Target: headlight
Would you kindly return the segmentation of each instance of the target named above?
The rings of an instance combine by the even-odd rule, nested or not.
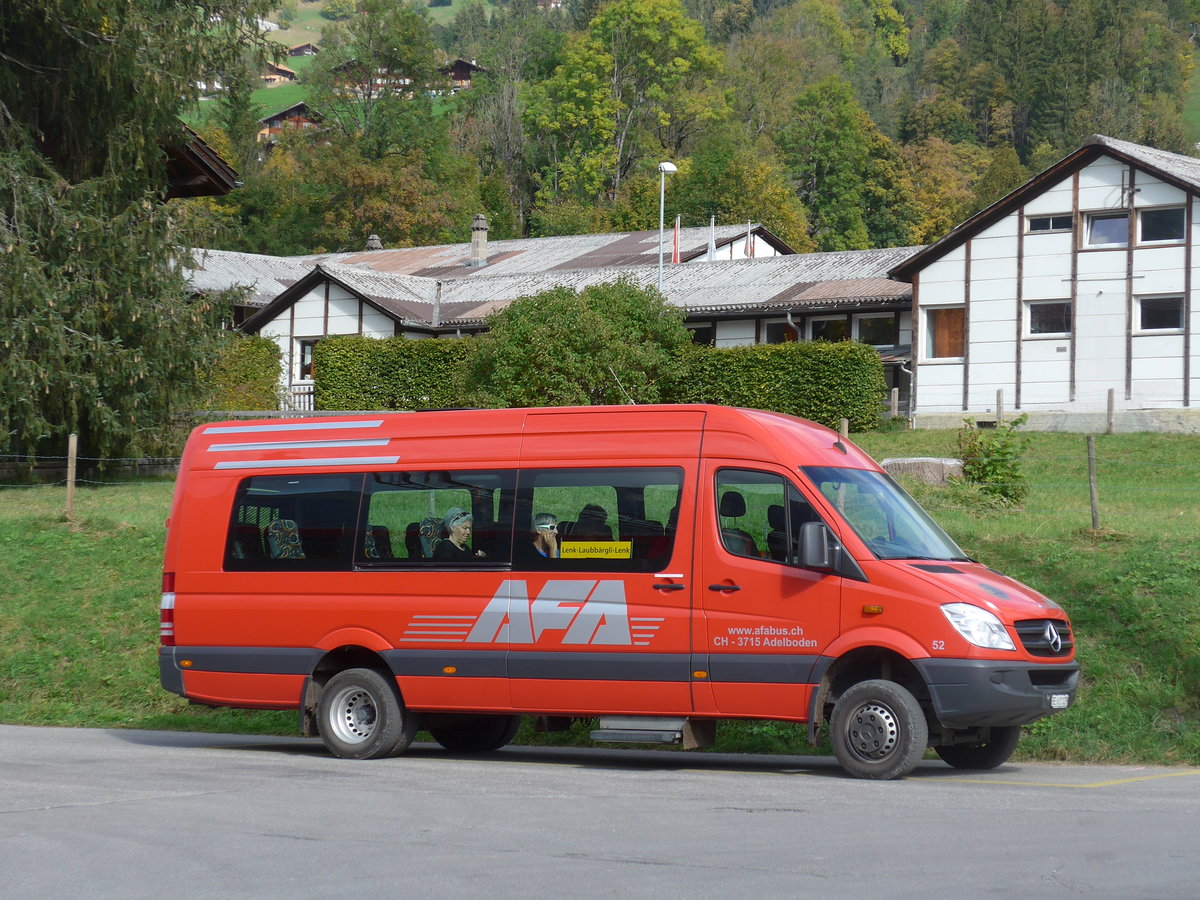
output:
[[[959,634],[972,644],[983,648],[1003,650],[1015,650],[1015,646],[1001,622],[995,615],[979,607],[965,603],[953,603],[940,607],[943,613]]]

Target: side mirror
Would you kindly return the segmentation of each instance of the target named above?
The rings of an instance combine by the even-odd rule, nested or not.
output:
[[[836,570],[835,555],[837,551],[834,544],[830,539],[831,535],[826,525],[820,522],[808,522],[801,525],[800,538],[800,565],[805,568],[831,572]]]

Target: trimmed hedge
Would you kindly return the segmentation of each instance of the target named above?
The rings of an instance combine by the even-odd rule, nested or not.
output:
[[[221,353],[211,377],[212,392],[201,404],[208,409],[225,411],[242,410],[274,410],[279,408],[279,380],[281,368],[281,353],[277,344],[269,338],[231,334]]]
[[[463,405],[463,373],[475,348],[474,340],[431,339],[417,340],[400,337],[381,339],[358,336],[335,336],[322,339],[314,349],[314,407],[319,410],[363,410],[443,408]]]
[[[813,342],[719,348],[687,345],[675,357],[675,366],[663,379],[663,403],[705,403],[766,409],[803,417],[836,428],[841,417],[847,418],[854,432],[878,428],[885,391],[882,364],[878,353],[866,344]],[[382,339],[341,335],[322,340],[314,350],[315,408],[325,410],[415,409],[456,407],[478,387],[468,382],[478,341],[470,338],[458,340],[413,340],[400,337]]]
[[[673,403],[704,403],[765,409],[802,417],[836,428],[843,417],[849,420],[851,430],[860,431],[878,428],[886,389],[881,358],[873,348],[860,343],[821,341],[721,348],[689,347],[679,356],[679,366],[669,393]]]

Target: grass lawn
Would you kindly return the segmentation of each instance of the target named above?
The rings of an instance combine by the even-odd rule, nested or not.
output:
[[[909,487],[968,554],[1060,601],[1072,616],[1083,673],[1077,706],[1028,728],[1018,754],[1026,758],[1123,762],[1200,764],[1200,553],[1200,436],[1142,434],[1097,437],[1101,530],[1091,531],[1085,440],[1082,435],[1032,434],[1024,459],[1030,493],[1021,508],[989,507],[963,488]],[[80,489],[73,523],[63,520],[63,487],[10,488],[0,492],[0,579],[5,586],[0,612],[0,721],[9,723],[295,733],[294,713],[254,713],[193,707],[158,686],[156,650],[161,550],[172,485],[165,481]],[[807,753],[801,726],[751,722],[719,728],[717,750]],[[920,431],[858,434],[853,438],[874,457],[955,455],[955,432]],[[563,743],[583,740],[585,728],[537,739],[524,730],[517,740]]]
[[[329,22],[321,14],[326,4],[326,0],[299,0],[296,17],[291,26],[271,33],[272,39],[289,47],[308,42],[319,43],[322,29]],[[431,20],[438,24],[448,24],[465,4],[465,0],[453,0],[448,6],[428,7],[427,11]]]
[[[321,12],[325,8],[326,0],[299,0],[295,19],[289,28],[271,32],[271,39],[288,47],[310,42],[319,44],[322,30],[329,20],[321,16]],[[269,15],[268,20],[276,21]]]
[[[1187,94],[1184,99],[1182,115],[1186,127],[1193,140],[1200,139],[1200,50],[1193,51],[1193,67]]]

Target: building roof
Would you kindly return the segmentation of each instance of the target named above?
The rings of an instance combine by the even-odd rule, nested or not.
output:
[[[309,109],[305,101],[300,101],[269,115],[259,119],[259,124],[264,125],[271,125],[275,123],[280,122],[292,116],[305,117],[310,117]]]
[[[265,66],[269,71],[281,73],[293,79],[298,78],[296,71],[282,64],[268,61]]]
[[[805,309],[809,311],[906,305],[911,301],[911,285],[887,279],[885,271],[920,248],[905,248],[808,254],[664,266],[663,291],[669,301],[686,309],[689,315],[715,317]],[[493,272],[471,278],[446,279],[366,268],[362,264],[322,260],[243,324],[243,329],[253,333],[325,279],[339,285],[406,326],[436,329],[482,326],[485,317],[520,298],[565,285],[574,290],[624,279],[645,288],[657,287],[657,264],[588,268],[558,268],[524,272]]]
[[[198,268],[188,274],[197,290],[220,290],[226,287],[252,285],[255,289],[246,301],[249,306],[263,306],[317,265],[329,263],[400,275],[410,275],[445,281],[605,267],[657,264],[658,231],[648,231],[489,241],[486,267],[470,267],[471,244],[461,243],[423,247],[286,257],[274,257],[231,251],[196,250]],[[706,254],[711,231],[708,227],[680,229],[680,257],[682,262],[697,260]],[[715,230],[715,241],[719,250],[746,236],[748,225],[718,226]],[[760,225],[751,225],[748,230],[781,253],[792,254],[791,248]],[[672,237],[668,232],[665,249],[669,261]]]
[[[187,277],[192,288],[199,292],[214,292],[236,287],[247,287],[251,289],[244,303],[249,306],[266,306],[284,290],[313,270],[313,264],[302,257],[283,257],[227,251],[198,249],[193,251],[192,264],[187,267]]]
[[[1094,135],[1079,148],[1007,195],[958,225],[943,237],[892,268],[888,274],[893,278],[911,282],[919,271],[1017,210],[1029,200],[1103,156],[1115,158],[1147,174],[1192,193],[1200,193],[1200,159],[1157,149],[1101,135]]]
[[[315,262],[331,262],[368,267],[375,270],[417,275],[445,280],[470,277],[605,267],[657,264],[659,248],[659,232],[654,230],[487,241],[487,266],[472,268],[470,243],[318,255],[311,257]],[[795,253],[787,244],[759,224],[680,228],[680,262],[692,261],[706,254],[711,234],[719,250],[741,239],[749,232],[781,254]],[[667,230],[664,239],[665,256],[669,262],[673,244],[673,231]]]
[[[218,196],[229,193],[238,183],[237,172],[191,128],[181,124],[181,133],[178,140],[166,146],[168,187],[166,195],[167,199],[187,197]]]

